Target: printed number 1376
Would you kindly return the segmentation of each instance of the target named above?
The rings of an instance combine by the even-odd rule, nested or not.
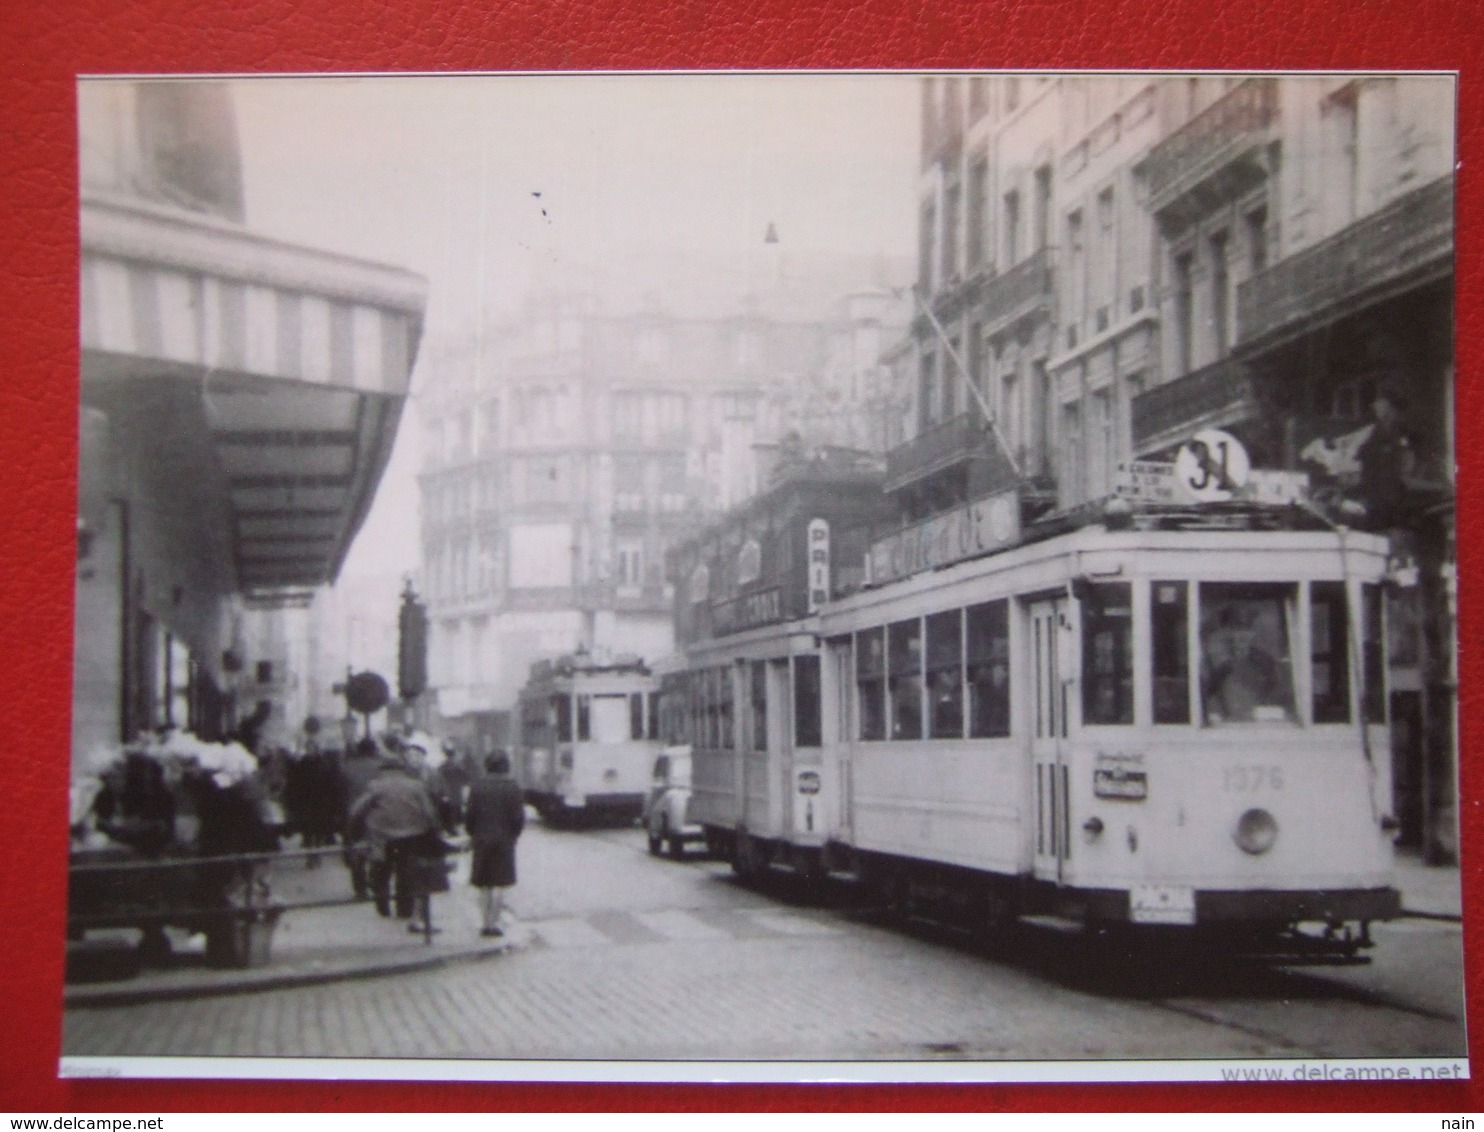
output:
[[[1238,765],[1223,768],[1222,791],[1232,793],[1250,793],[1265,789],[1276,791],[1283,789],[1282,767],[1266,765]]]

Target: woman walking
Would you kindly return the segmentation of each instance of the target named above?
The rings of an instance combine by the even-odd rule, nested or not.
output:
[[[506,890],[516,883],[515,844],[524,826],[524,807],[520,787],[509,777],[510,761],[504,750],[496,750],[485,759],[486,775],[472,783],[465,813],[465,826],[473,845],[471,884],[482,891],[483,937],[497,938],[504,935],[498,924]]]

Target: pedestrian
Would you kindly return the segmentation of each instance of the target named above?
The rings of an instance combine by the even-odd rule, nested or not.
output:
[[[499,939],[503,934],[499,922],[506,891],[516,883],[516,842],[524,827],[524,807],[520,787],[509,777],[510,761],[505,751],[496,749],[485,761],[486,775],[474,782],[470,788],[465,817],[465,826],[473,845],[471,884],[481,890],[483,926],[481,936]]]
[[[355,743],[341,765],[338,795],[341,803],[340,822],[344,861],[349,872],[356,899],[366,899],[370,894],[368,875],[368,846],[361,837],[353,833],[351,827],[351,815],[354,807],[366,793],[370,785],[382,768],[384,756],[375,739],[367,736]]]
[[[395,878],[395,912],[399,919],[412,919],[416,913],[416,897],[422,891],[414,886],[411,865],[421,854],[422,847],[438,839],[439,825],[437,812],[416,768],[399,759],[388,759],[359,800],[351,808],[349,825],[352,836],[366,845],[368,883],[380,916],[391,916],[393,909],[392,885]],[[421,925],[414,924],[412,930],[423,930]]]
[[[450,835],[456,833],[460,808],[458,795],[452,783],[443,773],[444,753],[432,737],[420,732],[412,732],[403,739],[404,758],[418,775],[433,801],[441,828]]]

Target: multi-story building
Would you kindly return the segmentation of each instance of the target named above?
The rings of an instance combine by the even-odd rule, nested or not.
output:
[[[1344,480],[1378,391],[1405,402],[1403,425],[1415,454],[1405,528],[1392,531],[1398,558],[1415,560],[1420,584],[1395,588],[1390,602],[1392,714],[1402,837],[1438,858],[1452,855],[1455,823],[1452,430],[1453,81],[1446,76],[1000,75],[924,79],[917,316],[910,337],[891,354],[904,440],[888,453],[887,488],[909,523],[1009,487],[1018,489],[1024,514],[1095,503],[1113,493],[1118,466],[1131,458],[1164,460],[1202,427],[1224,427],[1246,444],[1255,467],[1298,470],[1319,461]]]
[[[229,735],[249,715],[286,733],[299,725],[294,666],[304,659],[291,643],[286,610],[335,579],[376,490],[398,423],[422,329],[426,282],[406,271],[265,238],[244,225],[243,180],[230,88],[220,83],[93,81],[79,83],[81,423],[73,746],[81,760],[158,728],[186,728],[213,741]]]
[[[887,386],[878,364],[879,342],[902,324],[890,316],[903,300],[874,290],[845,298],[831,316],[804,323],[752,312],[725,317],[675,317],[659,310],[608,316],[577,300],[542,304],[429,365],[433,380],[422,398],[424,469],[421,479],[424,588],[431,619],[431,678],[444,717],[509,708],[533,660],[581,649],[659,657],[673,649],[672,591],[664,576],[664,552],[707,516],[754,495],[767,468],[766,450],[792,429],[823,439],[868,437],[872,408]]]
[[[1416,584],[1393,586],[1388,603],[1396,797],[1404,842],[1420,846],[1430,858],[1449,858],[1456,852],[1455,627],[1453,604],[1453,302],[1454,82],[1437,75],[1192,77],[1160,85],[1162,135],[1141,163],[1140,173],[1156,228],[1163,348],[1159,383],[1133,401],[1132,442],[1138,455],[1161,454],[1202,426],[1221,426],[1238,435],[1261,467],[1313,469],[1352,475],[1358,470],[1333,438],[1362,436],[1379,391],[1398,401],[1415,462],[1401,515],[1378,523],[1392,533],[1394,554],[1415,563]]]

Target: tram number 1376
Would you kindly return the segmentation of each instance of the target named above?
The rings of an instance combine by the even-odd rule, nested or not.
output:
[[[1275,765],[1241,764],[1223,768],[1222,777],[1222,790],[1227,793],[1253,793],[1266,789],[1274,791],[1282,791],[1284,783],[1282,768]]]

